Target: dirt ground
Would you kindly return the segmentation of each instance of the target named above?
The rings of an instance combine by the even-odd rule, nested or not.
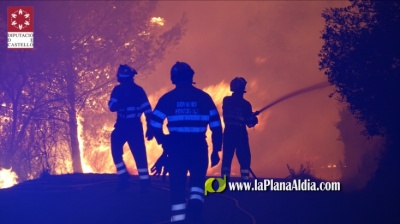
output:
[[[53,224],[64,223],[107,224],[122,223],[155,224],[168,223],[170,212],[168,180],[164,182],[159,178],[152,177],[152,185],[149,191],[145,193],[140,192],[137,175],[130,178],[131,187],[123,191],[116,191],[117,180],[116,175],[104,174],[69,174],[65,175],[51,176],[21,183],[11,188],[0,190],[0,224],[24,223]],[[227,191],[219,194],[210,194],[206,197],[204,215],[206,223],[236,223],[240,224],[265,223],[360,223],[400,223],[399,204],[398,199],[369,192],[356,192],[350,193],[338,192],[232,192]]]

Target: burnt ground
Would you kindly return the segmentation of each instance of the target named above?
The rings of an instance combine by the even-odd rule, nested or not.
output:
[[[168,223],[170,206],[169,199],[168,182],[164,182],[159,178],[152,178],[152,188],[147,193],[140,193],[137,175],[130,178],[131,187],[124,191],[116,191],[117,180],[116,175],[104,174],[69,174],[65,175],[50,176],[21,183],[11,188],[0,190],[0,224],[23,223],[53,224],[64,223],[106,224],[121,223]],[[367,223],[400,223],[399,200],[386,192],[381,193],[371,192],[355,192],[351,193],[339,192],[225,192],[218,194],[210,194],[206,197],[204,215],[206,223],[236,223],[240,224],[255,223]]]

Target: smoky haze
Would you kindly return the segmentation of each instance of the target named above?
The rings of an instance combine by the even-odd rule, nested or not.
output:
[[[90,2],[73,2],[64,2],[79,10],[76,13],[87,22],[75,18],[78,25],[69,28],[77,32],[93,26],[92,16],[97,18],[101,11],[108,20],[104,20],[94,29],[96,38],[90,37],[93,50],[97,49],[95,43],[110,39],[109,43],[122,43],[123,47],[118,51],[110,44],[107,52],[94,55],[84,47],[80,54],[70,55],[79,65],[83,57],[86,64],[77,70],[78,75],[86,71],[94,75],[93,68],[102,76],[106,76],[107,86],[87,100],[85,109],[76,113],[77,119],[79,148],[88,166],[86,172],[116,172],[110,156],[109,139],[116,115],[107,111],[107,103],[112,85],[108,81],[113,82],[116,65],[126,63],[135,67],[139,73],[135,81],[144,88],[153,107],[162,94],[174,87],[170,81],[169,74],[171,66],[177,61],[183,61],[189,63],[195,71],[196,86],[210,93],[213,97],[220,111],[222,98],[230,93],[228,84],[234,77],[243,76],[248,82],[245,98],[253,104],[253,111],[258,110],[277,99],[291,92],[322,82],[327,82],[326,76],[318,68],[318,53],[324,43],[320,38],[325,23],[320,13],[327,7],[342,7],[350,4],[345,1],[164,1],[148,3],[120,1],[118,9],[131,6],[141,21],[148,21],[146,17],[162,18],[163,24],[158,26],[152,25],[144,27],[149,31],[139,33],[140,39],[153,32],[169,45],[161,50],[149,45],[138,46],[133,40],[138,36],[136,32],[131,33],[133,39],[125,43],[126,30],[132,30],[139,22],[130,22],[107,2],[97,5],[98,9],[88,14],[79,4],[89,7]],[[371,167],[376,166],[371,159],[376,153],[367,154],[363,149],[373,147],[358,133],[362,130],[355,123],[351,116],[340,114],[344,107],[328,95],[333,92],[333,87],[328,86],[281,102],[263,112],[259,117],[259,123],[254,129],[248,129],[252,156],[252,168],[258,177],[288,177],[287,164],[297,170],[301,164],[311,163],[314,176],[331,180],[358,176],[357,181],[366,181],[375,168],[358,169],[363,165]],[[45,7],[38,1],[35,11],[37,26],[35,26],[35,50],[31,52],[32,61],[39,58],[51,65],[50,60],[58,61],[58,56],[66,56],[64,51],[41,52],[51,46],[55,49],[59,43],[43,32],[57,34],[65,26],[53,26],[52,22],[40,29],[40,22],[46,18]],[[147,143],[149,166],[153,165],[161,150],[154,140]],[[30,70],[42,68],[46,63],[29,63]],[[235,157],[232,171],[237,175],[240,171]],[[219,167],[209,170],[209,174],[219,174]],[[176,23],[180,23],[186,30],[173,29]],[[89,78],[82,78],[82,84],[89,84]],[[52,75],[55,68],[52,67],[45,71]],[[63,2],[57,2],[57,6],[64,8]],[[5,24],[6,18],[0,17],[0,22]],[[338,168],[340,163],[348,169]],[[128,162],[129,167],[134,168],[134,164]],[[138,8],[142,3],[145,10]],[[362,176],[358,170],[364,170]],[[150,66],[144,66],[150,61]],[[116,14],[110,14],[114,10]]]
[[[173,87],[169,80],[169,68],[177,61],[187,61],[195,70],[196,87],[203,88],[223,82],[227,83],[236,76],[243,76],[248,82],[245,98],[251,102],[254,110],[260,109],[270,102],[292,91],[327,80],[323,73],[318,68],[318,53],[323,43],[320,37],[325,24],[321,14],[326,7],[340,7],[349,4],[344,1],[245,1],[221,1],[217,2],[185,1],[167,1],[159,3],[156,16],[164,17],[167,23],[177,21],[185,12],[188,20],[186,34],[178,46],[169,53],[163,62],[158,65],[156,70],[147,77],[152,81],[139,80],[150,93],[164,86]],[[260,124],[253,129],[248,129],[252,154],[252,168],[258,176],[283,177],[288,175],[286,163],[296,169],[303,163],[311,163],[315,176],[327,179],[337,179],[341,177],[340,169],[330,168],[344,160],[344,143],[339,140],[340,132],[336,126],[340,119],[339,111],[343,106],[327,96],[333,91],[332,86],[290,99],[276,105],[259,116]],[[238,164],[235,158],[233,172],[238,173]],[[359,129],[354,129],[353,135],[359,136]],[[362,141],[363,137],[355,138]]]

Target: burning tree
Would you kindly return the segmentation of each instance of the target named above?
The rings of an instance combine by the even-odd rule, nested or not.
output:
[[[29,164],[36,163],[51,169],[56,166],[55,157],[66,157],[65,153],[55,150],[59,148],[68,148],[72,159],[72,172],[82,172],[78,135],[78,116],[84,109],[86,114],[94,115],[101,112],[106,102],[104,98],[111,90],[114,79],[115,68],[121,63],[127,63],[138,69],[142,74],[154,68],[155,64],[163,59],[164,54],[169,47],[176,45],[183,34],[184,15],[179,23],[167,28],[151,19],[157,2],[149,1],[122,1],[82,2],[54,1],[56,2],[30,2],[35,11],[35,47],[31,52],[2,50],[1,55],[6,62],[0,68],[0,94],[2,126],[2,140],[0,144],[4,147],[0,155],[0,166],[9,167],[20,163],[19,159],[24,159]],[[30,173],[27,169],[24,174]],[[4,38],[2,42],[5,47]]]

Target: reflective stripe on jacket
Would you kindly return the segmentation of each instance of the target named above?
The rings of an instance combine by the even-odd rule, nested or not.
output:
[[[140,118],[143,112],[147,117],[151,114],[152,110],[151,106],[149,102],[146,94],[143,88],[132,82],[132,83],[121,85],[115,86],[111,94],[110,101],[109,99],[108,106],[111,112],[117,111],[117,122],[123,122],[127,120],[135,120],[140,121]]]
[[[172,134],[190,134],[190,136],[201,136],[205,138],[205,134],[208,126],[215,135],[221,137],[215,137],[214,142],[222,141],[222,130],[220,116],[213,101],[209,95],[203,91],[191,85],[179,86],[161,97],[154,110],[150,124],[155,130],[155,134],[156,138],[160,138],[162,134],[162,126],[165,119],[168,121],[167,127],[171,135]]]
[[[232,95],[234,96],[228,96],[223,99],[223,119],[226,127],[227,126],[246,127],[246,119],[248,119],[252,114],[252,107],[250,103],[242,97],[236,96]]]

